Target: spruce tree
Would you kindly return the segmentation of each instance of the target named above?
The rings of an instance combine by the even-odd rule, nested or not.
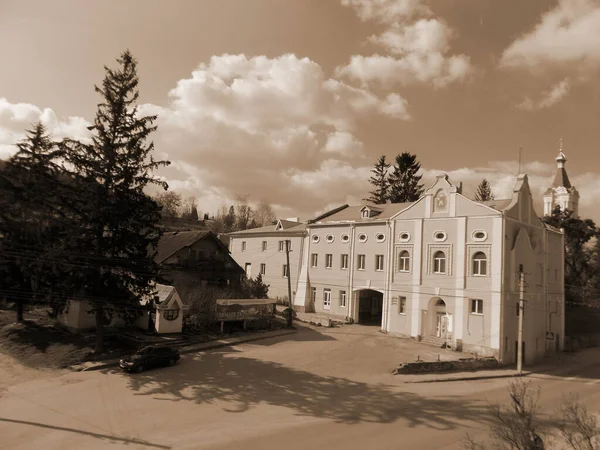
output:
[[[420,163],[416,160],[416,156],[407,152],[401,154],[396,156],[395,163],[393,166],[393,170],[389,177],[390,188],[389,193],[389,198],[392,203],[396,203],[413,202],[419,199],[423,192],[423,185],[419,183],[422,177],[418,173],[421,167]]]
[[[52,247],[60,237],[59,229],[57,225],[59,218],[64,215],[64,210],[61,206],[60,180],[61,168],[57,162],[62,155],[56,144],[50,138],[43,124],[36,122],[30,130],[26,130],[26,138],[16,144],[18,152],[10,158],[0,177],[1,214],[0,215],[0,291],[16,304],[16,320],[22,322],[25,305],[36,297],[41,297],[48,288],[59,284],[60,277],[54,279],[56,262],[51,259]]]
[[[475,201],[485,201],[494,200],[494,196],[488,181],[485,179],[483,179],[478,186],[477,191],[475,197]]]
[[[68,161],[78,174],[77,183],[81,190],[82,208],[80,232],[71,242],[71,246],[79,251],[81,264],[78,274],[85,298],[91,301],[96,319],[96,352],[103,352],[104,327],[113,315],[126,316],[139,310],[139,298],[154,294],[154,284],[158,275],[158,266],[153,259],[153,253],[161,234],[159,204],[143,191],[148,185],[157,184],[166,190],[168,186],[152,174],[153,170],[171,163],[167,161],[155,161],[152,156],[154,145],[146,141],[155,129],[156,116],[139,116],[136,104],[139,96],[138,87],[137,62],[127,49],[117,60],[119,66],[116,70],[105,67],[105,77],[101,87],[94,87],[103,99],[98,107],[93,126],[89,127],[92,135],[90,143],[64,140]]]
[[[370,196],[366,201],[376,204],[384,204],[388,200],[389,194],[389,189],[390,185],[388,179],[388,171],[390,164],[386,162],[386,156],[382,155],[371,170],[373,174],[370,178],[369,183],[375,188],[369,192]]]

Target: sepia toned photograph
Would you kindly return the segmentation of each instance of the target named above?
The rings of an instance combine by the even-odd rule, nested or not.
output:
[[[0,0],[0,449],[23,450],[229,450],[600,450],[600,202],[600,0]]]

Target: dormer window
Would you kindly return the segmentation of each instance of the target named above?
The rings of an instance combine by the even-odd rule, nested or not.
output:
[[[381,209],[373,206],[366,206],[361,209],[361,218],[370,218],[375,216],[381,213],[382,211]]]
[[[366,209],[365,209],[361,211],[361,217],[364,218],[369,218],[370,216],[370,210]]]

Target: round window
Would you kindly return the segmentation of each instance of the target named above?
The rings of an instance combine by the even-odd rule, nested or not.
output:
[[[320,239],[318,235],[313,235],[312,238],[312,242],[317,243],[318,243]]]
[[[410,240],[410,234],[406,232],[401,232],[403,233],[400,233],[399,237],[401,241],[406,242]]]
[[[362,242],[366,242],[367,240],[367,235],[363,233],[358,236],[359,241]]]
[[[485,231],[481,230],[478,230],[474,232],[473,235],[474,240],[481,241],[485,240],[487,238],[487,234]]]
[[[343,234],[341,237],[342,242],[348,242],[349,240],[349,235],[347,234]]]
[[[376,236],[376,240],[377,242],[381,242],[385,241],[385,235],[382,233],[378,233]]]
[[[435,232],[434,235],[435,240],[440,241],[444,241],[446,238],[446,233],[442,231],[437,231],[439,232]]]
[[[327,234],[326,240],[329,244],[330,243],[334,242],[334,236],[330,234],[328,236]]]

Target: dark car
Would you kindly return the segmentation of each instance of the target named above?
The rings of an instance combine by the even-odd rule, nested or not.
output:
[[[159,347],[147,346],[132,355],[121,359],[119,364],[122,369],[129,372],[141,372],[146,369],[165,366],[173,366],[179,361],[180,357],[179,351],[177,349],[169,347]]]

